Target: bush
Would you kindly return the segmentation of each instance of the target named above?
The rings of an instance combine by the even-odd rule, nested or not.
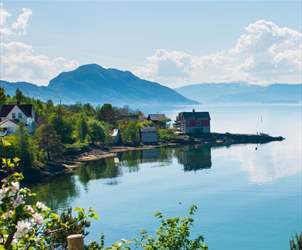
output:
[[[137,246],[142,248],[146,250],[170,249],[187,250],[196,250],[198,249],[203,250],[207,250],[208,248],[204,242],[204,238],[201,236],[199,236],[194,239],[190,239],[190,231],[194,221],[193,216],[197,210],[197,206],[193,205],[189,210],[189,214],[188,217],[181,218],[177,217],[169,218],[165,218],[163,214],[159,212],[155,215],[160,221],[160,225],[156,232],[155,236],[147,234],[147,231],[142,231],[141,235],[141,239],[137,240]]]
[[[160,140],[163,141],[172,141],[176,139],[175,130],[171,129],[159,129],[158,131]]]

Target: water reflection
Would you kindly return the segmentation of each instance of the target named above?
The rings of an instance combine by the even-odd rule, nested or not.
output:
[[[141,164],[148,163],[156,163],[156,166],[162,167],[171,165],[174,157],[176,158],[179,164],[183,165],[184,171],[194,171],[211,168],[211,147],[193,146],[183,146],[185,147],[171,148],[156,148],[145,150],[132,151],[119,153],[117,155],[118,160],[111,158],[103,159],[86,163],[81,167],[75,171],[75,175],[77,175],[81,183],[86,189],[89,181],[97,179],[111,179],[104,184],[118,184],[118,180],[112,180],[117,177],[122,176],[124,171],[131,173],[139,171]]]
[[[80,182],[85,188],[87,191],[87,185],[91,180],[104,179],[110,179],[115,178],[121,175],[122,175],[122,171],[119,166],[115,163],[114,158],[107,158],[95,161],[91,161],[85,164],[81,167],[75,170],[75,175],[77,175]],[[108,184],[113,185],[118,184],[117,181],[113,180],[109,180],[109,181],[105,183]]]
[[[151,163],[155,162],[160,166],[166,166],[172,163],[173,151],[173,149],[165,148],[152,148],[154,149],[143,150],[124,152],[118,154],[117,156],[119,160],[120,164],[118,164],[122,167],[125,167],[128,171],[129,172],[135,172],[139,171],[139,168],[140,164],[145,163]]]
[[[59,177],[54,181],[40,184],[36,186],[31,187],[32,191],[37,194],[34,198],[34,200],[39,201],[44,201],[49,207],[57,209],[68,207],[72,200],[79,195],[79,187],[78,187],[74,176],[71,175]]]
[[[107,158],[86,163],[74,171],[74,175],[62,177],[51,182],[34,187],[34,191],[38,193],[37,200],[47,201],[47,205],[53,208],[60,208],[68,206],[73,199],[79,196],[79,188],[78,181],[87,193],[89,190],[89,183],[93,180],[102,180],[102,184],[109,185],[117,185],[121,183],[122,179],[117,177],[122,177],[125,173],[134,173],[140,171],[140,168],[145,167],[145,163],[153,167],[160,167],[171,166],[175,160],[182,167],[184,172],[191,171],[198,171],[212,168],[212,153],[217,157],[225,157],[239,161],[243,169],[248,172],[250,181],[256,183],[263,183],[270,182],[274,179],[289,175],[297,171],[299,164],[293,164],[293,168],[284,166],[276,161],[276,155],[268,157],[268,151],[263,151],[260,147],[256,152],[253,145],[224,147],[217,150],[208,146],[194,146],[190,145],[173,148],[155,148],[147,150],[141,150],[118,153],[116,158]],[[267,149],[273,149],[272,145]],[[278,148],[279,143],[275,145]]]
[[[212,164],[211,159],[211,147],[193,146],[185,146],[175,150],[175,155],[178,159],[178,163],[183,165],[184,172],[185,171],[195,171],[203,169],[207,169],[211,168]]]
[[[248,174],[248,178],[251,183],[258,184],[265,184],[274,182],[278,179],[297,174],[302,171],[302,166],[301,155],[296,153],[296,151],[302,152],[301,142],[294,144],[286,141],[281,143],[273,143],[269,145],[259,145],[255,151],[255,146],[251,145],[246,145],[245,147],[239,146],[234,146],[227,149],[214,150],[215,157],[222,157],[233,160],[238,162],[242,170]]]

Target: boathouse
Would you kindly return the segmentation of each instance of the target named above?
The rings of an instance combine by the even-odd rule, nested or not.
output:
[[[140,132],[141,142],[145,144],[157,144],[158,142],[158,138],[157,129],[154,127],[144,127],[140,129]]]
[[[210,133],[211,129],[210,128],[210,116],[209,112],[196,112],[193,108],[192,112],[183,112],[179,113],[176,119],[175,123],[180,132],[185,134],[204,133]]]

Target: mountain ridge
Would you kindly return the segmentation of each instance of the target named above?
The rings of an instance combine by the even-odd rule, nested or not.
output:
[[[274,83],[264,86],[243,82],[231,82],[229,83],[206,83],[192,84],[177,88],[175,90],[184,96],[195,100],[204,103],[212,103],[216,102],[221,103],[232,103],[230,102],[239,103],[239,102],[246,103],[272,103],[277,102],[298,103],[302,103],[302,84],[300,83],[295,84],[281,83]]]
[[[97,64],[80,65],[77,69],[70,71],[62,72],[48,82],[50,83],[46,86],[38,86],[32,83],[24,82],[11,82],[0,80],[0,86],[4,88],[11,96],[18,87],[26,95],[33,97],[38,97],[45,101],[51,98],[55,103],[62,102],[68,104],[79,102],[83,103],[88,102],[95,104],[110,103],[120,106],[124,105],[154,104],[160,103],[169,105],[174,104],[180,105],[193,104],[199,103],[184,97],[172,89],[155,82],[148,81],[135,76],[131,71],[123,71],[112,68],[107,69]]]

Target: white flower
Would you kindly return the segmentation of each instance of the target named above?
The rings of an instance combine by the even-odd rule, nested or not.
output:
[[[43,211],[47,211],[48,209],[48,207],[46,205],[41,202],[37,202],[36,205],[37,208]]]
[[[4,197],[5,199],[6,194],[7,196],[8,188],[3,188],[1,189],[0,190],[0,202]]]
[[[22,220],[24,221],[20,221],[17,223],[16,230],[17,228],[15,235],[14,235],[16,239],[24,237],[30,230],[32,225],[31,224],[29,220]]]
[[[43,218],[41,214],[37,213],[35,213],[34,215],[33,213],[33,218],[35,223],[39,225],[41,225],[43,222]]]
[[[18,192],[20,187],[19,182],[12,182],[11,185],[11,191],[14,193]]]
[[[6,191],[5,193],[4,189],[0,189],[0,204],[2,204],[2,200],[5,198],[6,194]]]

